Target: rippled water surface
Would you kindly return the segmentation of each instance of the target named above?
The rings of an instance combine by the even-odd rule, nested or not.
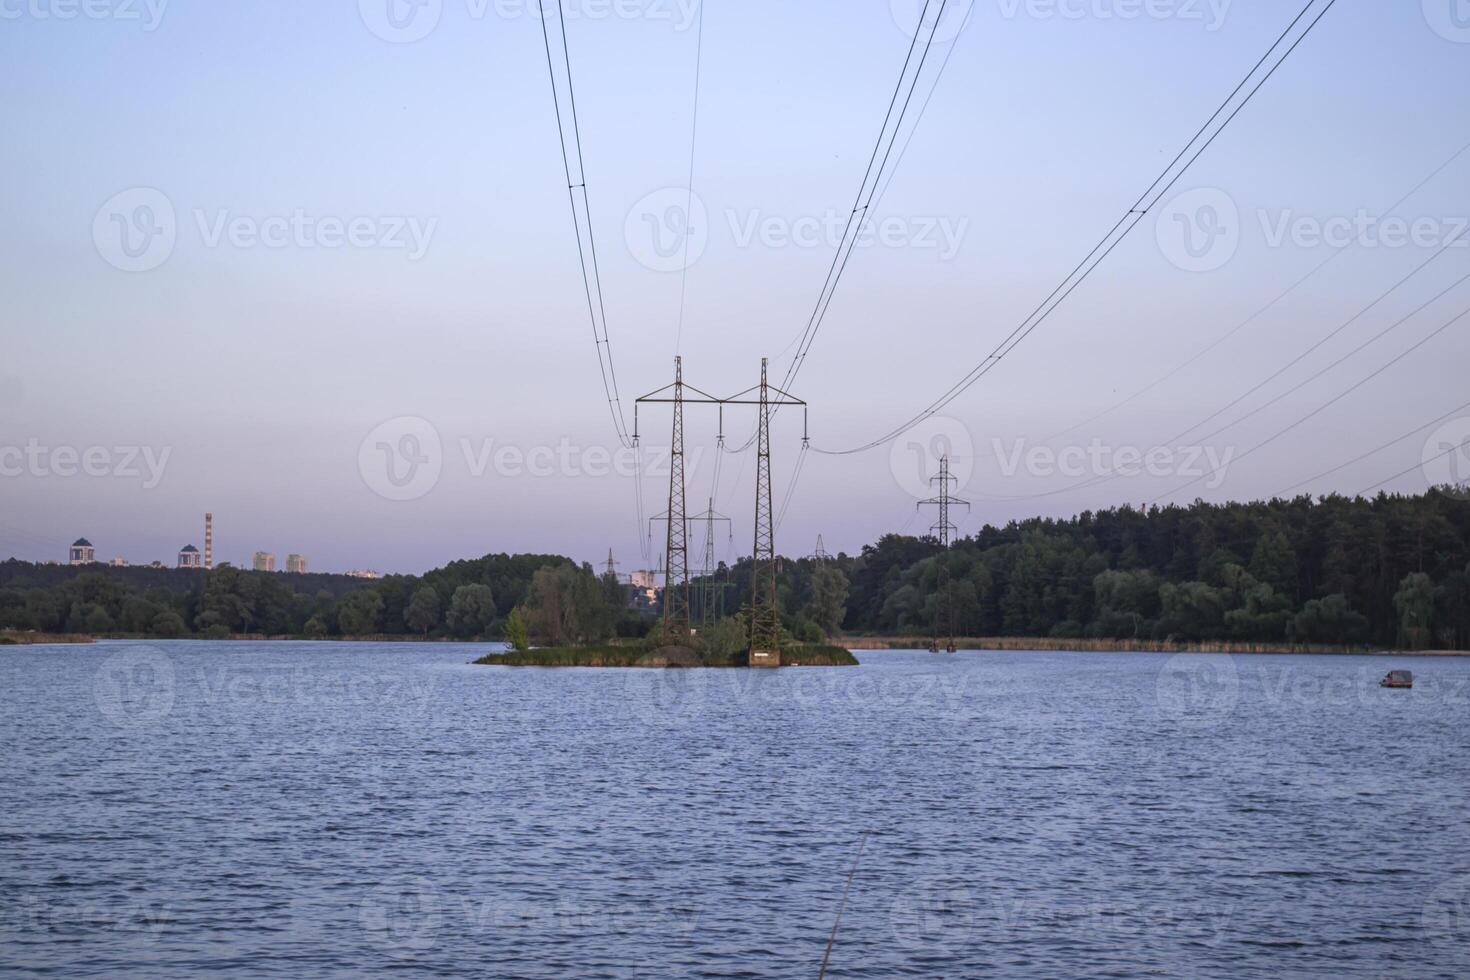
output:
[[[0,817],[0,970],[61,975],[235,976],[816,977],[848,874],[860,852],[828,977],[979,976],[1456,977],[1470,970],[1470,661],[1447,659],[963,653],[862,653],[862,668],[776,671],[533,671],[469,666],[482,647],[430,645],[184,643],[0,650],[0,741],[5,755]],[[1392,666],[1416,671],[1415,691],[1382,691],[1375,679]]]

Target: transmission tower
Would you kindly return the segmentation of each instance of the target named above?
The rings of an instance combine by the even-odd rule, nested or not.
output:
[[[616,570],[619,564],[614,558],[612,549],[610,548],[606,565],[606,575],[616,578]]]
[[[704,628],[713,625],[723,612],[724,591],[728,583],[717,583],[714,578],[717,568],[715,558],[715,524],[722,521],[729,525],[733,536],[733,522],[727,517],[713,511],[713,500],[711,496],[707,511],[695,519],[704,521],[705,527],[700,609],[700,623]]]
[[[716,584],[713,577],[717,567],[715,561],[715,524],[722,522],[731,525],[731,518],[713,511],[713,499],[711,498],[706,512],[688,517],[689,524],[702,523],[705,527],[703,565],[694,571],[701,578],[697,589],[691,587],[691,599],[697,598],[697,602],[691,602],[691,620],[696,618],[702,626],[711,625],[718,617],[714,612],[716,605],[715,597],[718,592],[722,604],[723,592],[729,583]],[[649,535],[651,539],[653,524],[666,523],[669,519],[666,513],[649,518]],[[694,616],[696,606],[698,615]]]
[[[763,358],[761,364],[761,380],[760,385],[725,400],[725,404],[752,404],[758,406],[756,496],[751,607],[751,622],[749,663],[750,667],[777,667],[781,666],[779,613],[776,594],[778,569],[774,541],[774,511],[772,502],[771,445],[770,425],[773,408],[797,404],[804,409],[803,447],[808,444],[805,422],[805,402],[768,383],[768,359]]]
[[[808,556],[816,562],[819,568],[825,566],[826,561],[830,559],[831,555],[826,552],[822,535],[820,533],[817,538],[816,548],[813,554]]]
[[[939,495],[917,503],[918,508],[937,507],[939,520],[929,530],[937,537],[942,553],[938,565],[935,612],[930,651],[939,652],[942,633],[946,641],[944,649],[951,653],[955,652],[954,621],[951,583],[949,573],[947,554],[957,533],[957,528],[950,519],[950,506],[959,505],[969,509],[971,504],[952,495],[949,489],[959,481],[950,472],[949,459],[947,455],[941,457],[939,475],[930,479],[930,483],[939,487]]]
[[[635,406],[634,443],[638,442],[638,406],[652,403],[671,404],[673,408],[670,453],[670,480],[666,543],[662,564],[664,575],[664,631],[671,640],[681,641],[689,639],[691,629],[689,567],[688,558],[688,523],[685,502],[684,408],[687,403],[720,405],[721,401],[685,383],[682,374],[682,357],[675,356],[675,381],[670,385],[637,399]],[[686,390],[695,394],[691,399]]]

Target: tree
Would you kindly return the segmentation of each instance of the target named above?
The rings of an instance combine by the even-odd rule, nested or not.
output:
[[[110,632],[115,629],[114,621],[104,608],[95,602],[80,603],[73,604],[67,619],[67,631],[77,633],[94,634]]]
[[[1327,596],[1319,600],[1310,600],[1290,623],[1289,635],[1295,642],[1327,644],[1356,644],[1365,638],[1369,624],[1367,618],[1352,609],[1344,595],[1339,593]]]
[[[1252,555],[1249,569],[1251,574],[1257,581],[1270,585],[1275,592],[1295,604],[1298,581],[1298,569],[1296,556],[1286,535],[1279,530],[1274,533],[1262,535],[1258,540]]]
[[[420,634],[425,635],[439,623],[441,607],[440,597],[435,589],[429,586],[422,586],[413,593],[404,617],[406,624]]]
[[[1162,586],[1160,592],[1162,612],[1158,628],[1167,635],[1186,641],[1198,641],[1221,634],[1224,623],[1225,599],[1222,590],[1202,582],[1195,581],[1179,584],[1168,583]],[[1217,570],[1222,570],[1229,565],[1219,565]]]
[[[151,632],[152,623],[164,610],[156,604],[142,596],[134,596],[124,600],[119,620],[121,629],[125,632],[141,634]]]
[[[824,565],[813,574],[811,582],[811,599],[804,611],[805,616],[822,631],[825,636],[832,636],[840,631],[846,612],[846,604],[849,588],[848,578],[834,565]]]
[[[528,628],[532,636],[550,646],[593,643],[606,639],[614,633],[617,611],[610,607],[590,566],[577,567],[564,564],[539,570],[533,577],[526,607]]]
[[[459,587],[454,591],[446,619],[447,625],[456,636],[466,638],[483,635],[495,620],[497,612],[491,587],[481,584],[471,584]]]
[[[165,610],[158,613],[149,625],[147,632],[159,637],[172,638],[182,636],[186,631],[186,627],[181,617],[174,610]]]
[[[1424,649],[1433,635],[1432,629],[1435,604],[1435,587],[1427,574],[1413,573],[1403,579],[1394,597],[1394,606],[1399,615],[1399,642],[1406,649]]]
[[[732,665],[745,654],[749,647],[749,640],[747,628],[749,621],[748,616],[732,616],[720,620],[702,632],[700,637],[703,643],[705,664],[711,666]]]
[[[530,648],[528,633],[526,623],[519,606],[511,610],[504,627],[505,638],[513,650],[523,652]]]
[[[1096,636],[1120,638],[1142,638],[1150,635],[1160,602],[1160,592],[1158,580],[1152,572],[1145,570],[1122,571],[1110,570],[1098,574],[1093,581],[1098,614],[1091,633]]]
[[[315,639],[319,639],[325,637],[329,631],[326,623],[321,617],[313,616],[305,622],[303,630],[308,637]]]
[[[379,632],[380,617],[384,604],[382,598],[375,589],[364,589],[348,595],[342,602],[338,611],[338,625],[342,634],[348,636],[372,635]]]

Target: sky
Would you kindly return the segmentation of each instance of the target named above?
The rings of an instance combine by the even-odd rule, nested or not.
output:
[[[254,551],[306,554],[313,569],[412,572],[491,552],[538,552],[650,567],[668,494],[669,406],[639,408],[641,455],[623,449],[610,417],[583,287],[544,42],[534,0],[256,0],[0,0],[0,217],[0,556],[58,560],[80,535],[104,558],[171,561],[215,513],[217,560],[247,563]],[[778,412],[772,441],[779,552],[855,551],[888,531],[922,532],[933,519],[915,508],[945,452],[958,478],[960,530],[1113,506],[1377,489],[1411,492],[1470,475],[1470,391],[1463,382],[1470,333],[1470,249],[1452,243],[1470,224],[1470,3],[1340,0],[1177,184],[1039,328],[936,417],[868,453],[801,455],[802,413]],[[1297,0],[975,0],[950,0],[881,194],[794,385],[817,450],[856,448],[915,415],[990,354],[1132,206],[1298,13]],[[610,350],[628,423],[636,396],[671,383],[676,353],[689,383],[720,397],[756,385],[763,356],[779,381],[809,320],[909,49],[915,0],[566,0],[567,36]],[[753,455],[718,452],[719,412],[690,405],[686,420],[689,510],[725,513],[716,558],[749,554],[755,503]],[[722,420],[733,449],[747,442],[755,416],[732,405]]]

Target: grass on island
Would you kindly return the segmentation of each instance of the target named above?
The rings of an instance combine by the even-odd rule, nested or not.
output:
[[[746,666],[743,655],[721,657],[684,648],[667,648],[652,651],[639,646],[604,646],[545,648],[485,655],[475,664],[514,667],[542,667],[659,668],[678,667],[701,668],[730,668]],[[782,652],[783,666],[857,666],[858,660],[843,647],[813,644],[787,647]]]
[[[96,642],[92,636],[80,634],[59,634],[12,630],[0,631],[0,645],[90,644]]]

